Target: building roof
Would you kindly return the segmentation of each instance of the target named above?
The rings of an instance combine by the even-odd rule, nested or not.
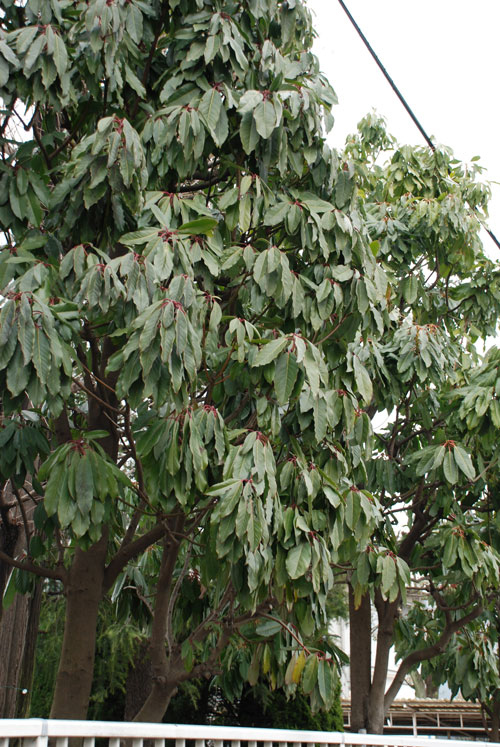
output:
[[[452,701],[428,699],[407,699],[403,700],[395,700],[392,704],[387,715],[384,733],[391,734],[402,734],[407,733],[416,736],[434,735],[444,737],[463,737],[483,740],[487,738],[481,707],[479,703],[472,702],[456,699]],[[350,700],[343,700],[344,724],[348,731],[350,723]]]

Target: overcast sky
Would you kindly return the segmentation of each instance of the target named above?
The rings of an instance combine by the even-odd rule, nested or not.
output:
[[[500,182],[500,107],[499,84],[500,60],[500,0],[392,0],[343,0],[427,132],[438,142],[452,147],[457,157],[465,161],[478,154],[487,169],[482,178]],[[319,57],[322,70],[328,77],[339,98],[339,103],[334,112],[336,122],[330,139],[333,145],[341,145],[346,135],[354,130],[360,118],[374,108],[388,119],[388,129],[403,143],[424,143],[423,139],[356,33],[337,0],[306,0],[313,13],[315,29],[319,35],[314,50]],[[500,238],[500,187],[493,186],[494,196],[490,209],[490,228]],[[500,254],[493,245],[493,255],[500,259]]]

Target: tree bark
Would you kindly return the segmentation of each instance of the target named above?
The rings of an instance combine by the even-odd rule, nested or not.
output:
[[[148,652],[148,646],[145,641],[139,648],[132,663],[129,668],[126,683],[124,721],[133,721],[149,695],[151,689],[152,675],[152,670],[151,663]]]
[[[390,651],[393,641],[394,624],[398,613],[399,600],[392,602],[384,601],[378,588],[375,592],[375,603],[378,619],[378,626],[375,663],[370,694],[368,714],[368,732],[374,734],[382,734],[383,730],[386,712],[385,705],[385,691],[387,684],[388,667]]]
[[[151,722],[161,721],[172,696],[176,692],[179,681],[177,677],[173,676],[175,670],[172,666],[172,651],[167,656],[166,645],[171,614],[170,604],[172,589],[172,579],[178,556],[180,544],[173,534],[163,539],[163,550],[157,588],[154,613],[149,648],[151,662],[152,680],[151,688],[145,701],[135,717],[134,721]],[[175,519],[172,531],[179,531],[183,523],[183,518]]]
[[[34,592],[29,599],[28,606],[28,620],[26,631],[24,648],[18,683],[19,693],[17,704],[15,718],[26,718],[30,716],[30,711],[34,671],[36,646],[39,627],[43,586],[42,580],[37,580]]]
[[[12,604],[5,610],[0,609],[0,718],[26,717],[28,713],[33,672],[35,647],[39,621],[41,597],[41,582],[38,581],[33,594],[15,594]],[[27,546],[26,530],[30,531],[32,525],[31,516],[33,507],[29,510],[24,509],[25,522],[22,518],[19,506],[14,504],[14,494],[7,483],[0,497],[0,548],[9,558],[16,559],[26,552]],[[0,598],[4,590],[13,568],[7,562],[0,561]]]
[[[62,719],[86,719],[93,677],[98,609],[102,596],[104,572],[108,539],[106,531],[99,541],[87,550],[76,549],[65,590],[66,600],[66,614],[62,648],[50,718]]]
[[[495,742],[500,742],[500,691],[498,696],[493,699],[493,704],[490,717],[490,726],[488,730],[488,736],[490,741]]]
[[[32,679],[34,659],[34,651],[39,619],[41,592],[41,587],[38,583],[37,589],[33,595],[16,594],[12,603],[8,609],[4,611],[0,635],[0,708],[0,718],[14,718],[26,716]]]
[[[362,729],[368,729],[368,712],[371,684],[371,605],[369,593],[362,597],[359,607],[355,606],[353,590],[349,585],[350,646],[351,726],[351,731],[358,732]]]

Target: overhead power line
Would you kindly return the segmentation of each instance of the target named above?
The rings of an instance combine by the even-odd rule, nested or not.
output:
[[[339,3],[379,68],[409,115],[430,148],[435,151],[436,147],[409,105],[399,89],[396,85],[369,42],[347,7],[342,0],[338,0]],[[492,231],[488,227],[483,224],[483,226],[498,248],[500,249],[500,242]]]

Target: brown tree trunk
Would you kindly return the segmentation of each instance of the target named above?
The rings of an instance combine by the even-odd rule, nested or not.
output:
[[[32,596],[17,594],[8,609],[4,611],[0,632],[0,718],[15,718],[19,716],[26,716],[33,670],[34,650],[38,625],[40,606],[40,591]]]
[[[169,635],[169,629],[172,613],[171,605],[172,579],[178,556],[180,544],[173,533],[170,537],[165,537],[163,541],[163,551],[157,587],[153,619],[149,647],[149,651],[151,663],[152,681],[148,696],[134,719],[135,721],[150,722],[157,722],[162,720],[171,698],[177,690],[182,672],[177,676],[177,669],[172,660],[172,650],[167,654],[166,646]],[[183,525],[183,520],[180,516],[173,521],[172,532],[179,532]]]
[[[355,607],[354,596],[351,586],[349,586],[350,651],[351,724],[351,731],[356,732],[368,728],[368,712],[371,684],[371,605],[369,593],[364,595],[359,606]]]
[[[103,581],[107,547],[107,532],[101,539],[88,550],[76,549],[65,590],[66,600],[66,614],[62,648],[50,718],[62,719],[86,719],[93,677],[98,609],[103,590]]]
[[[363,730],[374,735],[383,733],[385,714],[385,692],[387,681],[389,654],[393,639],[393,626],[398,613],[398,601],[391,603],[384,601],[377,590],[375,601],[378,618],[378,629],[375,662],[372,676],[371,657],[372,638],[371,633],[372,625],[370,596],[366,593],[362,598],[359,606],[355,608],[353,591],[349,586],[350,646],[351,699],[351,731],[356,732]]]
[[[179,679],[175,677],[168,677],[162,678],[154,678],[150,692],[144,704],[134,718],[134,721],[155,723],[162,721],[171,699],[177,691]]]
[[[387,683],[389,656],[393,640],[394,623],[398,614],[398,600],[394,602],[383,601],[380,591],[375,590],[375,605],[377,610],[378,622],[376,653],[370,696],[368,719],[368,732],[372,734],[382,734],[385,720],[385,694]]]
[[[19,679],[19,695],[16,710],[15,718],[27,718],[30,714],[36,647],[39,627],[42,597],[42,591],[43,583],[40,579],[36,584],[33,595],[29,599],[28,622],[26,630],[25,642]]]
[[[132,721],[135,717],[146,700],[150,693],[152,678],[152,667],[148,652],[148,645],[145,641],[139,648],[132,663],[129,668],[126,683],[124,721]]]
[[[15,594],[12,604],[5,610],[0,609],[0,718],[26,717],[28,713],[34,664],[34,657],[40,612],[41,594],[41,582],[39,580],[32,595]],[[0,549],[12,558],[19,558],[27,549],[26,525],[30,531],[32,526],[31,517],[33,507],[24,510],[25,525],[19,507],[15,502],[14,494],[7,483],[0,497]],[[4,591],[12,569],[7,563],[0,561],[0,598]]]
[[[489,737],[490,741],[495,742],[500,742],[500,695],[499,698],[494,702],[493,711],[491,719],[491,726],[489,732]]]

